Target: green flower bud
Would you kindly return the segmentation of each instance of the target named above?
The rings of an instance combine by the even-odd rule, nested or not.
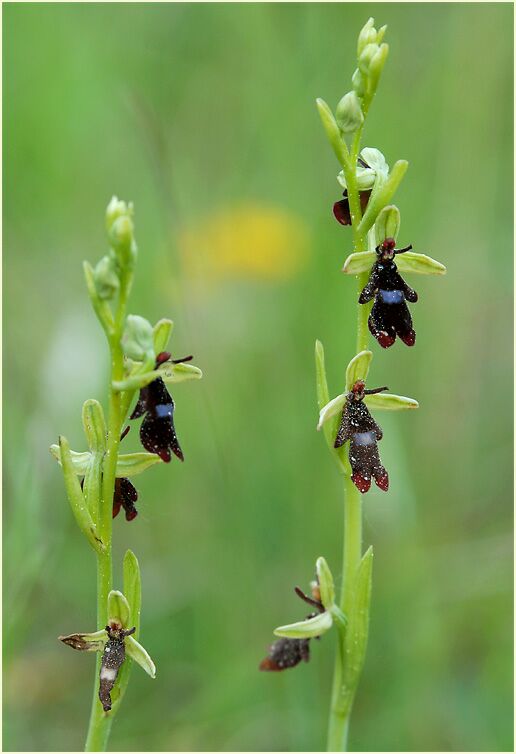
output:
[[[142,362],[146,357],[155,358],[154,349],[154,332],[150,323],[143,317],[136,315],[128,315],[124,332],[122,339],[122,348],[125,355],[134,361]]]
[[[116,263],[112,257],[108,256],[104,256],[98,263],[95,268],[93,274],[96,291],[99,298],[103,300],[110,300],[114,298],[118,291],[119,287],[119,281]]]
[[[374,27],[374,18],[370,17],[360,32],[358,37],[357,48],[357,57],[360,57],[364,49],[368,44],[375,43],[377,40],[377,33]]]
[[[336,110],[336,121],[342,133],[353,133],[360,127],[364,120],[364,118],[358,97],[355,91],[351,91],[344,95],[338,104]]]
[[[398,236],[401,222],[399,209],[394,205],[388,205],[382,209],[377,218],[374,227],[375,230],[376,244],[381,245],[386,238],[393,238],[396,240]]]
[[[373,84],[373,88],[375,88],[384,66],[388,54],[389,48],[387,44],[383,42],[372,58],[369,65],[369,71]]]
[[[122,268],[131,267],[135,262],[137,251],[136,243],[134,237],[134,226],[130,215],[120,215],[112,224],[109,231],[109,239],[117,258],[118,262]]]
[[[113,224],[119,217],[129,215],[127,216],[132,216],[133,212],[133,207],[132,203],[127,204],[124,201],[120,200],[115,196],[113,196],[106,209],[106,227],[108,235]]]
[[[375,43],[367,44],[364,48],[358,59],[358,66],[363,75],[368,76],[370,75],[370,69],[371,63],[373,59],[380,49],[379,45]]]
[[[352,77],[352,86],[358,97],[363,97],[365,93],[366,89],[366,82],[360,70],[357,68],[354,73]]]

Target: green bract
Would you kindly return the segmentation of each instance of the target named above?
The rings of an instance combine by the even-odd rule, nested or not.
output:
[[[279,627],[274,630],[274,635],[287,638],[313,638],[321,635],[328,631],[333,626],[333,620],[332,615],[326,611],[312,618]]]
[[[342,140],[340,130],[330,108],[322,98],[317,98],[316,103],[320,117],[328,138],[340,164],[343,165],[347,163],[347,149]]]

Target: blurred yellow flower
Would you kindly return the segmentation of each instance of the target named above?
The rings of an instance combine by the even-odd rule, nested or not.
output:
[[[246,278],[262,280],[282,280],[293,276],[305,265],[308,257],[308,228],[301,217],[284,209],[256,204],[247,204],[240,206],[227,208],[202,217],[197,227],[188,228],[179,235],[179,249],[187,276],[208,278]]]

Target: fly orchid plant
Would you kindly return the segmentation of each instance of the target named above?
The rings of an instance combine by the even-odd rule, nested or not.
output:
[[[400,227],[400,209],[390,203],[408,167],[406,160],[398,160],[390,170],[383,154],[376,148],[361,148],[363,128],[390,49],[383,41],[387,26],[376,30],[371,17],[358,35],[357,67],[351,79],[352,89],[341,98],[334,115],[323,99],[317,99],[317,107],[327,136],[342,169],[337,177],[344,196],[333,205],[334,218],[342,225],[351,227],[353,250],[344,263],[343,272],[357,280],[357,320],[356,353],[347,366],[344,392],[330,400],[325,369],[324,349],[321,342],[316,341],[315,354],[319,429],[323,429],[330,452],[343,479],[345,524],[341,597],[335,598],[332,573],[323,557],[316,564],[316,581],[311,583],[313,600],[302,596],[318,610],[303,621],[280,627],[274,633],[282,639],[271,645],[268,656],[260,666],[262,670],[280,671],[309,659],[308,642],[335,627],[337,634],[337,650],[331,700],[328,735],[328,751],[346,751],[350,716],[365,657],[368,636],[373,554],[372,546],[362,553],[362,494],[368,493],[373,479],[380,490],[388,492],[390,476],[381,462],[378,445],[384,434],[369,411],[415,409],[419,403],[414,399],[387,393],[388,387],[365,389],[373,353],[368,348],[368,330],[383,349],[393,347],[397,337],[409,347],[415,346],[416,335],[407,303],[416,303],[418,295],[398,273],[443,274],[447,271],[442,264],[424,254],[413,252],[411,246],[395,249]]]
[[[131,522],[137,515],[137,491],[131,479],[158,463],[171,461],[171,451],[183,462],[184,456],[178,441],[174,424],[174,403],[167,386],[188,380],[202,378],[201,370],[189,363],[191,356],[173,360],[166,349],[173,327],[172,320],[162,319],[153,327],[143,316],[127,315],[127,303],[133,282],[137,251],[134,235],[133,206],[113,197],[106,210],[106,223],[110,249],[94,268],[86,261],[84,267],[87,289],[94,310],[106,336],[111,358],[107,423],[102,406],[97,400],[89,399],[83,404],[82,417],[88,450],[79,452],[72,451],[64,435],[49,449],[62,468],[68,500],[78,525],[95,553],[97,561],[97,630],[90,633],[74,633],[58,638],[76,650],[98,653],[92,705],[85,751],[105,751],[113,719],[118,710],[128,684],[131,661],[137,662],[153,679],[157,671],[148,653],[139,642],[141,597],[139,561],[131,550],[127,550],[123,562],[123,592],[113,589],[112,536],[112,520],[123,508],[126,520]],[[138,390],[138,399],[128,420],[144,417],[138,433],[145,452],[120,454],[120,444],[131,427],[125,423]]]

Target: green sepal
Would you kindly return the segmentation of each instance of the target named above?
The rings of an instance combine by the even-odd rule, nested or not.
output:
[[[83,452],[77,452],[70,450],[70,456],[75,474],[79,476],[84,476],[91,462],[92,455],[89,451]],[[61,458],[61,451],[59,445],[55,444],[52,444],[49,449],[52,455],[62,467]]]
[[[329,401],[329,394],[326,377],[325,366],[324,348],[321,342],[317,340],[315,346],[316,386],[318,407],[321,411]],[[345,453],[343,447],[335,449],[334,444],[338,426],[338,419],[332,422],[324,423],[324,433],[327,444],[338,466],[340,473],[346,473],[347,469]]]
[[[154,679],[156,675],[156,667],[150,656],[142,645],[131,636],[125,637],[125,648],[127,655],[148,673],[150,677]]]
[[[321,120],[331,145],[339,162],[343,167],[348,165],[347,147],[342,139],[341,133],[336,121],[331,110],[327,104],[322,98],[317,98],[316,103]]]
[[[202,378],[202,370],[195,366],[187,363],[181,363],[179,364],[166,364],[162,367],[156,370],[133,375],[121,381],[113,381],[112,385],[114,390],[118,392],[128,390],[141,389],[152,382],[159,377],[166,383],[175,384],[189,380]]]
[[[345,261],[342,272],[349,275],[357,275],[366,271],[370,271],[377,258],[376,253],[368,251],[356,252],[349,255]]]
[[[77,633],[64,636],[59,636],[58,639],[75,650],[82,651],[103,651],[103,650],[108,638],[106,631],[104,629],[91,633]]]
[[[142,473],[152,466],[162,462],[161,458],[155,454],[143,452],[137,452],[133,453],[120,455],[117,460],[116,475],[117,478],[126,477],[131,477]]]
[[[426,255],[413,252],[405,252],[395,257],[396,266],[400,272],[405,272],[429,275],[442,275],[446,274],[446,267],[441,263]]]
[[[371,351],[365,350],[360,352],[350,361],[346,370],[346,389],[349,393],[355,383],[359,380],[367,381],[370,366],[373,355]]]
[[[326,611],[314,617],[298,622],[278,627],[273,631],[276,636],[288,638],[313,638],[321,635],[327,632],[333,626],[333,619],[331,613]]]
[[[78,525],[81,530],[95,550],[100,553],[105,552],[105,547],[101,540],[98,536],[95,524],[89,510],[73,465],[69,445],[65,437],[60,436],[59,441],[61,462],[66,491],[73,512]]]
[[[335,593],[333,577],[325,558],[321,556],[316,560],[316,568],[322,604],[327,609],[331,608],[335,601]]]
[[[394,205],[386,205],[381,211],[376,219],[374,226],[376,242],[376,245],[381,245],[386,238],[392,238],[397,239],[399,233],[401,220],[399,209]]]
[[[163,318],[157,322],[153,329],[154,349],[156,355],[166,350],[170,338],[173,330],[173,321],[169,319]]]
[[[101,404],[97,401],[93,399],[89,399],[83,404],[82,415],[82,422],[88,445],[91,451],[96,452],[104,452],[106,448],[107,436],[107,430],[103,410]]]
[[[330,401],[322,408],[319,414],[319,419],[317,427],[318,431],[328,422],[334,417],[340,415],[346,402],[348,393],[343,393]],[[333,442],[335,441],[336,426],[331,426]],[[334,421],[331,425],[335,425]],[[335,432],[333,432],[334,428]]]
[[[108,595],[107,611],[108,617],[108,621],[118,623],[125,628],[133,627],[129,626],[130,610],[129,604],[123,593],[117,590],[111,590]]]
[[[139,637],[141,605],[141,579],[139,565],[138,561],[134,553],[129,548],[125,554],[123,562],[123,589],[130,607],[129,621],[130,627],[134,626],[136,629],[134,636]]]
[[[364,236],[374,224],[375,220],[382,208],[386,206],[390,201],[399,185],[408,167],[408,162],[405,160],[398,160],[393,166],[388,178],[383,183],[378,191],[372,193],[366,210],[363,216],[358,229],[359,233]]]
[[[416,409],[419,407],[419,403],[414,399],[393,394],[381,393],[370,395],[365,396],[364,401],[369,408],[375,410],[399,410]]]

